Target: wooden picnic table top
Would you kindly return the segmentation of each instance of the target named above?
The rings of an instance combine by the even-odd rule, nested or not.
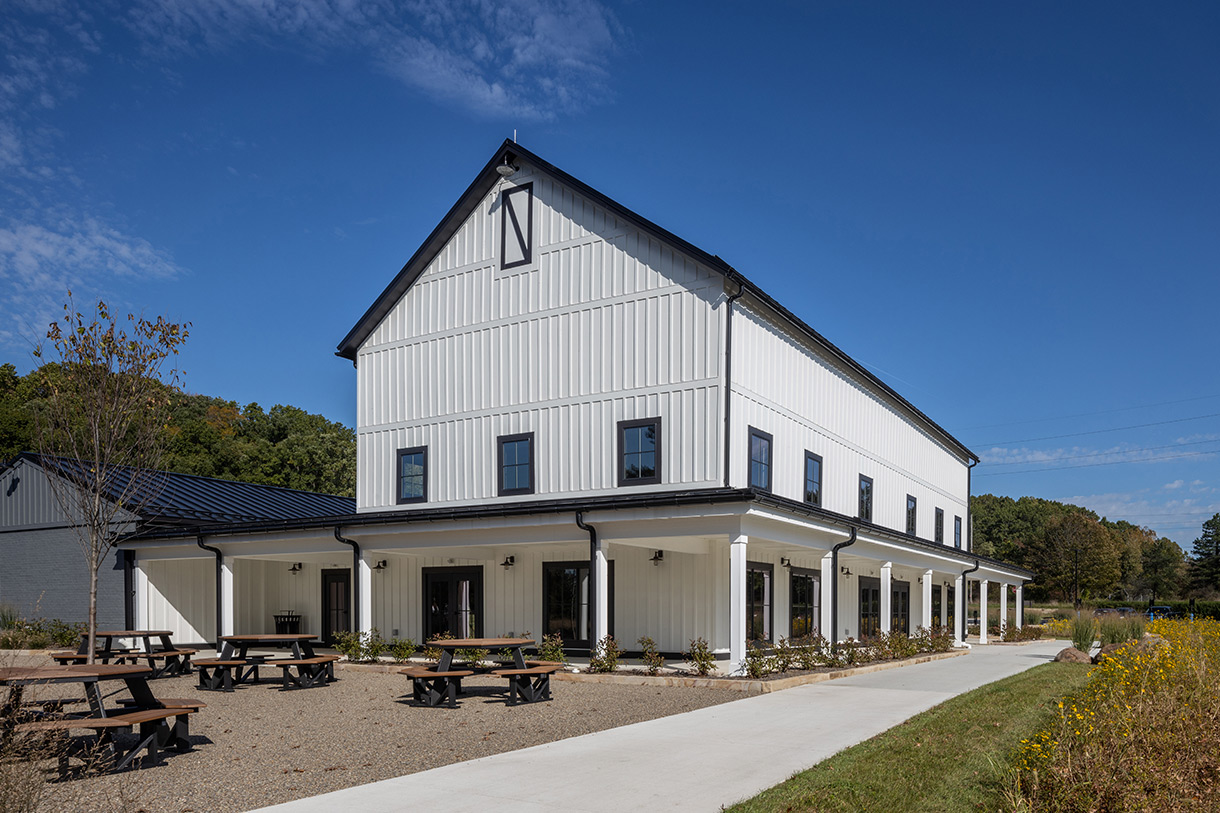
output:
[[[535,644],[535,640],[523,638],[470,638],[468,639],[435,639],[427,642],[427,646],[433,646],[444,649],[449,648],[489,648],[487,649],[521,647]]]
[[[123,638],[132,637],[172,636],[173,630],[99,630],[94,633],[96,637],[119,637]],[[81,638],[88,638],[88,631],[81,631]]]
[[[219,639],[223,641],[240,642],[254,642],[305,641],[314,640],[318,636],[311,634],[255,634],[223,636]]]
[[[37,667],[12,667],[0,668],[0,685],[16,682],[54,681],[61,682],[85,682],[91,679],[104,679],[148,676],[152,671],[149,667],[115,664],[76,664],[72,665],[49,665]]]

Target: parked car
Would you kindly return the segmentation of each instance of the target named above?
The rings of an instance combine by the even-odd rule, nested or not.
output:
[[[1147,615],[1150,620],[1155,620],[1161,618],[1172,618],[1176,615],[1171,607],[1163,605],[1157,605],[1149,608]]]

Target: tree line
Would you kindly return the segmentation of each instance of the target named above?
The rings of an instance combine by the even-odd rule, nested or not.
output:
[[[1032,497],[1011,498],[985,494],[971,497],[974,551],[1027,568],[1037,575],[1027,587],[1029,597],[1038,600],[1119,600],[1130,603],[1175,599],[1220,597],[1220,513],[1205,522],[1189,557],[1175,542],[1149,529],[1122,520],[1110,521],[1083,507]]]
[[[266,409],[256,403],[243,405],[216,397],[169,390],[169,418],[162,430],[163,454],[160,466],[169,471],[354,497],[356,442],[354,429],[296,407],[278,404]],[[0,464],[20,452],[36,450],[34,412],[44,406],[46,381],[55,381],[61,372],[53,362],[20,376],[13,363],[0,364]]]

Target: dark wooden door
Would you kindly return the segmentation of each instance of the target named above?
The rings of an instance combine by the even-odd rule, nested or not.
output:
[[[423,640],[429,640],[445,632],[456,638],[483,637],[483,568],[477,567],[425,568],[423,572],[424,587],[423,630]]]
[[[351,571],[347,569],[325,569],[321,571],[322,581],[322,622],[321,640],[323,645],[329,646],[333,645],[337,633],[351,631]]]

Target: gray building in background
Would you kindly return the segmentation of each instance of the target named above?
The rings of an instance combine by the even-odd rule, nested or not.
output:
[[[0,605],[7,605],[26,617],[42,617],[74,622],[87,620],[89,597],[89,573],[78,533],[57,501],[48,478],[57,477],[72,482],[79,467],[75,461],[23,452],[0,469]],[[224,523],[352,514],[356,506],[353,498],[165,472],[159,474],[155,496],[136,513],[118,512],[125,533],[156,528],[181,528]],[[130,628],[134,623],[131,598],[132,590],[128,551],[111,550],[98,576],[98,628]]]

